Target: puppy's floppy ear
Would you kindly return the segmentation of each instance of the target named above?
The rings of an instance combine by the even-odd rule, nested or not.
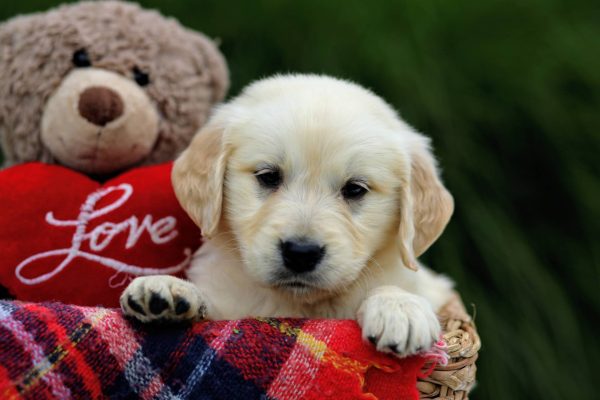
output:
[[[223,186],[228,154],[227,146],[223,142],[223,128],[216,123],[212,121],[197,133],[189,146],[174,163],[172,174],[172,182],[175,194],[181,205],[195,223],[201,228],[203,236],[209,239],[216,233],[221,216],[223,196]]]
[[[427,146],[421,144],[411,153],[411,175],[410,184],[402,191],[401,218],[399,232],[401,256],[405,266],[417,270],[416,258],[425,252],[429,247],[440,235],[449,221],[454,209],[454,199],[441,182],[434,159]]]

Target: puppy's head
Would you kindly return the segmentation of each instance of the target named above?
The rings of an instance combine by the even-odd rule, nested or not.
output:
[[[405,267],[416,269],[416,257],[425,251],[442,232],[453,210],[453,200],[440,181],[427,140],[402,122],[388,105],[372,93],[354,84],[321,76],[280,76],[254,83],[237,98],[218,109],[211,120],[176,162],[173,171],[173,183],[178,200],[208,238],[227,237],[221,242],[228,252],[232,246],[239,252],[246,273],[258,282],[308,301],[333,295],[357,280],[364,270],[378,266],[377,255],[384,251],[396,251]]]

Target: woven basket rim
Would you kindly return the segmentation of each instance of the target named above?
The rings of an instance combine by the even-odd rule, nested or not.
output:
[[[475,384],[476,364],[481,346],[481,341],[472,317],[467,312],[459,294],[455,292],[449,301],[439,310],[438,314],[442,327],[443,334],[442,338],[446,342],[448,354],[450,358],[447,366],[435,365],[427,377],[419,378],[419,382],[427,384],[418,384],[421,399],[444,399],[467,400],[469,392]]]

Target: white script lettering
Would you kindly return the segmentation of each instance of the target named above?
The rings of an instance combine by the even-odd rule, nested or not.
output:
[[[154,221],[153,215],[146,215],[140,222],[136,216],[132,216],[121,222],[103,222],[89,232],[87,231],[90,221],[114,211],[126,203],[133,193],[133,187],[129,184],[124,183],[117,186],[102,188],[89,195],[82,205],[77,220],[58,220],[51,211],[46,214],[45,220],[49,225],[57,227],[72,227],[76,228],[71,240],[71,246],[67,248],[52,250],[36,254],[25,259],[16,267],[15,274],[22,283],[28,285],[35,285],[49,280],[66,268],[77,257],[89,260],[116,271],[108,283],[112,287],[123,285],[128,281],[124,279],[114,285],[115,278],[122,273],[137,275],[172,274],[183,270],[187,265],[191,257],[191,249],[187,248],[183,250],[183,260],[178,264],[161,268],[143,267],[129,264],[110,258],[94,254],[107,248],[118,234],[127,232],[126,249],[130,249],[135,247],[143,233],[147,232],[153,244],[166,244],[178,235],[176,228],[177,221],[175,217],[169,216]],[[27,277],[23,275],[23,270],[36,261],[58,256],[64,256],[61,262],[50,271],[35,277]],[[115,201],[98,209],[94,209],[99,201],[113,192],[119,192],[123,193]],[[81,251],[82,244],[87,241],[92,252]]]

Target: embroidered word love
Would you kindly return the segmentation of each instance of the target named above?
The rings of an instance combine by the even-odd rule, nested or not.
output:
[[[127,202],[133,193],[133,187],[129,184],[123,183],[117,186],[102,188],[90,194],[82,205],[77,220],[61,220],[56,218],[52,211],[46,213],[45,220],[49,225],[57,227],[74,227],[75,231],[72,237],[70,247],[42,252],[29,257],[21,262],[15,269],[16,276],[25,285],[35,285],[46,281],[57,275],[78,257],[89,260],[116,271],[109,281],[111,287],[123,285],[126,279],[116,284],[112,281],[121,273],[136,275],[171,274],[176,273],[184,269],[190,261],[192,250],[186,247],[183,252],[183,260],[178,264],[162,268],[155,268],[132,265],[110,258],[94,254],[103,250],[110,245],[116,235],[127,233],[126,249],[134,248],[143,233],[147,232],[153,244],[164,244],[174,239],[178,234],[176,227],[177,221],[175,217],[169,216],[154,221],[153,215],[146,215],[141,221],[134,215],[121,222],[104,222],[88,232],[88,226],[91,221],[107,214],[117,209]],[[34,277],[28,277],[24,275],[25,269],[36,261],[58,256],[64,256],[61,262],[48,272]],[[96,210],[98,202],[113,192],[121,192],[120,196],[112,202]],[[81,250],[82,244],[87,240],[92,253]]]

